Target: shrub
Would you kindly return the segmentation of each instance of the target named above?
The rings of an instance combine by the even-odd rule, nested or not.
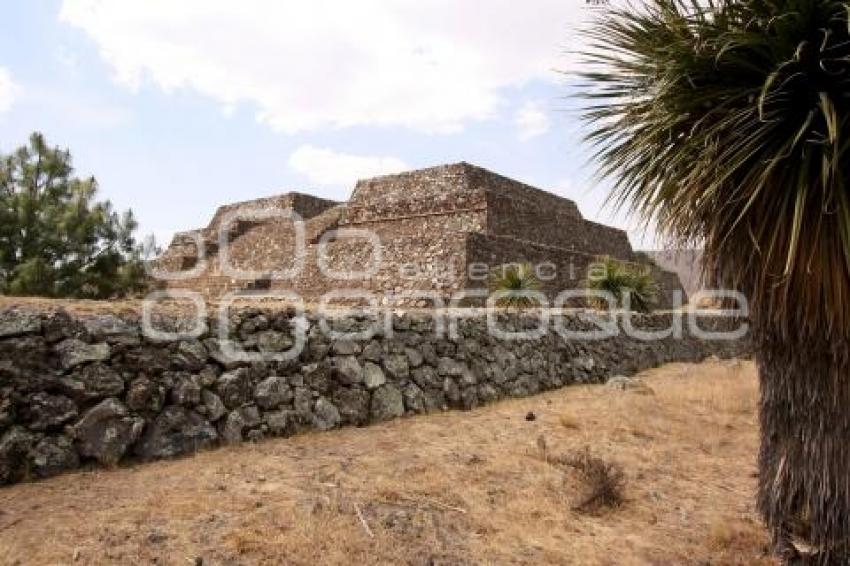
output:
[[[657,302],[659,289],[652,275],[650,266],[629,264],[617,260],[608,256],[604,256],[591,266],[591,272],[586,283],[586,287],[591,290],[609,292],[613,297],[617,306],[625,308],[625,298],[628,294],[630,308],[639,312],[649,312]],[[606,301],[598,300],[593,302],[598,306],[603,306]]]
[[[540,283],[534,272],[533,265],[527,264],[509,264],[501,266],[494,271],[491,276],[491,291],[507,292],[508,294],[497,299],[496,304],[501,307],[516,308],[531,308],[539,305],[539,301],[533,297],[524,294],[530,291],[539,291]]]
[[[626,476],[620,465],[592,455],[588,447],[586,449],[557,457],[554,463],[572,468],[577,471],[584,485],[581,495],[573,506],[573,510],[582,513],[592,513],[608,508],[618,507],[626,500],[624,495],[626,480]]]

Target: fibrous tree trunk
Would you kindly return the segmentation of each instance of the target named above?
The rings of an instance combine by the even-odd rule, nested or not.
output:
[[[754,336],[761,391],[760,410],[761,444],[759,459],[758,507],[781,554],[788,564],[850,564],[850,359],[850,344],[830,340],[825,332],[820,336],[782,336],[767,329],[757,329]]]

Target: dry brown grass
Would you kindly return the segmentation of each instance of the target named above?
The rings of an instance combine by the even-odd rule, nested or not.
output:
[[[109,314],[138,316],[141,311],[141,300],[135,299],[112,300],[108,301],[73,299],[54,299],[39,297],[20,297],[0,295],[0,309],[19,307],[37,310],[52,311],[61,308],[73,314],[84,315]]]
[[[62,309],[74,315],[85,316],[111,314],[133,318],[141,315],[144,302],[142,298],[131,298],[108,300],[59,299],[39,297],[0,296],[0,309],[18,307],[35,310],[50,311]],[[164,298],[152,302],[151,314],[195,316],[197,308],[190,300],[178,298]],[[244,298],[236,302],[236,307],[256,307],[271,310],[286,308],[286,300]],[[217,300],[208,300],[205,304],[208,314],[215,315],[220,304]],[[307,307],[312,307],[312,303],[306,303]]]
[[[600,386],[573,387],[527,399],[509,401],[466,413],[454,412],[408,419],[363,429],[348,429],[220,449],[185,459],[105,471],[84,472],[0,490],[0,564],[76,564],[191,564],[199,556],[208,564],[474,564],[774,564],[765,556],[766,536],[752,509],[757,438],[755,376],[751,363],[710,362],[698,365],[673,364],[643,374],[656,395],[641,395]],[[575,453],[588,445],[595,456],[618,464],[626,474],[623,504],[592,516],[572,510],[584,487],[575,472],[552,463],[550,455]],[[538,415],[534,422],[524,420],[528,410]]]

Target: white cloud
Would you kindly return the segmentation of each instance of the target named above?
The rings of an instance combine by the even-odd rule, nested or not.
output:
[[[550,121],[540,102],[536,101],[528,101],[518,110],[515,116],[514,122],[519,134],[520,139],[524,141],[536,137],[545,133],[550,129]]]
[[[11,75],[7,69],[0,67],[0,113],[8,111],[22,90],[20,86],[13,81]]]
[[[304,175],[314,184],[325,186],[332,186],[353,187],[357,180],[387,174],[402,172],[410,168],[404,162],[394,157],[360,156],[336,152],[330,149],[320,148],[309,145],[305,145],[298,148],[289,158],[289,166],[297,172]]]
[[[564,51],[573,35],[570,28],[586,16],[582,1],[535,0],[533,8],[520,8],[514,0],[463,1],[449,0],[241,0],[144,0],[64,0],[59,19],[85,31],[94,41],[119,82],[133,89],[150,82],[167,91],[187,87],[226,105],[255,104],[259,120],[283,132],[366,125],[399,126],[427,132],[457,131],[470,121],[491,118],[503,104],[503,88],[520,86],[533,79],[557,80],[553,69],[570,66]]]

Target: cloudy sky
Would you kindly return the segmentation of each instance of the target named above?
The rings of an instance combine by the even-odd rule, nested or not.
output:
[[[581,144],[577,105],[570,83],[577,29],[596,12],[582,0],[354,0],[63,0],[36,2],[4,2],[0,31],[0,153],[22,144],[32,130],[42,131],[51,143],[70,148],[79,174],[94,174],[100,182],[101,196],[136,212],[143,233],[153,233],[166,244],[174,231],[205,225],[218,204],[296,190],[345,201],[357,178],[464,160],[574,199],[587,217],[629,229],[632,223],[602,206],[607,189],[595,182],[586,147]],[[640,243],[640,233],[631,231],[633,241]]]

